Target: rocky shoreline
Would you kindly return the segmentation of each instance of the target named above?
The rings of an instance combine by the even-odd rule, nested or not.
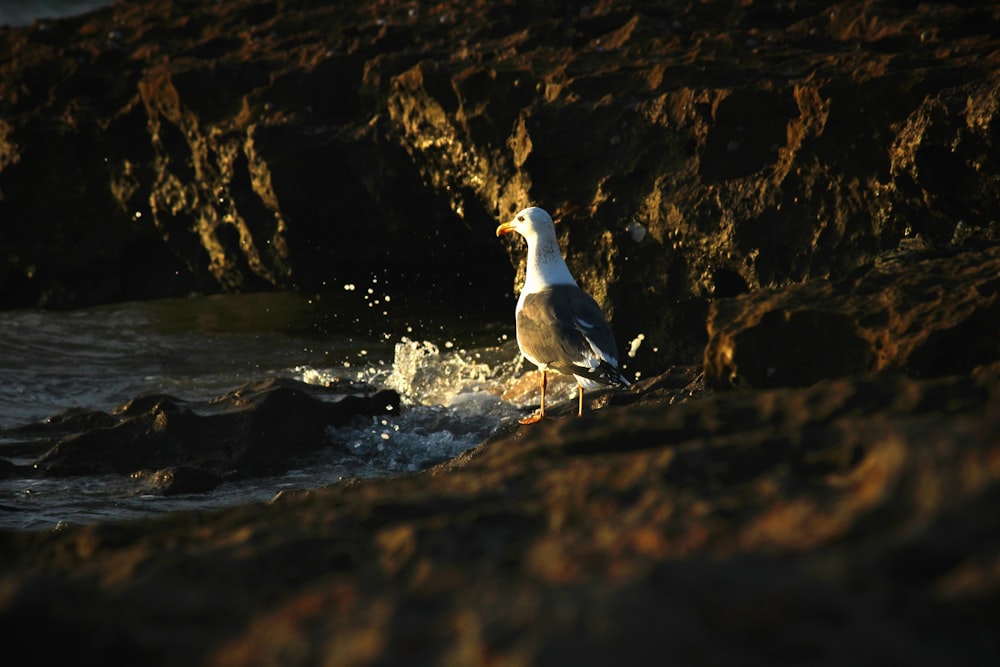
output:
[[[895,374],[823,381],[807,387],[712,394],[690,382],[697,369],[680,369],[650,380],[583,418],[559,417],[531,427],[518,427],[448,463],[420,474],[347,483],[226,511],[177,514],[153,521],[71,527],[56,533],[0,534],[0,615],[7,633],[30,646],[36,663],[130,659],[148,664],[371,664],[376,662],[438,664],[661,663],[665,655],[682,664],[990,664],[996,656],[998,493],[1000,422],[1000,366],[993,364],[969,376],[919,380]]]
[[[643,377],[629,392],[595,395],[589,413],[510,429],[451,461],[420,473],[283,495],[268,504],[34,533],[0,532],[0,626],[12,645],[29,646],[29,663],[246,664],[821,664],[994,665],[1000,657],[996,620],[1000,613],[1000,150],[1000,7],[997,3],[755,2],[342,4],[253,0],[193,2],[119,3],[84,17],[1,30],[0,159],[0,305],[59,307],[219,290],[294,289],[318,296],[377,275],[400,303],[510,315],[521,250],[492,237],[497,221],[530,201],[553,212],[571,270],[609,312],[620,341],[640,340],[629,366]],[[341,418],[294,386],[251,387],[245,411],[236,396],[225,427],[195,419],[167,396],[139,401],[133,414],[80,416],[55,436],[69,443],[46,462],[57,466],[137,464],[129,444],[149,446],[157,469],[197,485],[246,458],[271,437],[309,448],[319,427]],[[228,432],[217,467],[172,448],[177,441]],[[350,409],[379,410],[399,399],[383,395]],[[268,436],[239,438],[263,425]]]
[[[275,378],[249,384],[207,401],[186,401],[166,394],[144,394],[109,412],[73,409],[37,422],[0,430],[0,455],[32,459],[31,466],[8,465],[0,471],[0,477],[61,477],[108,474],[127,475],[146,481],[150,489],[164,494],[199,493],[212,489],[223,481],[277,473],[298,457],[324,448],[344,446],[330,440],[327,432],[356,418],[399,413],[401,397],[394,391],[342,382],[323,387],[292,380]]]
[[[708,304],[747,292],[820,278],[844,278],[908,240],[938,246],[999,242],[996,151],[998,49],[996,5],[896,5],[873,1],[760,3],[680,2],[572,4],[515,3],[407,5],[237,0],[208,3],[155,1],[116,4],[86,16],[0,31],[7,59],[0,61],[0,229],[0,305],[66,307],[116,300],[278,287],[321,295],[380,278],[400,305],[506,315],[520,249],[498,244],[492,233],[499,221],[530,202],[554,214],[571,271],[611,314],[621,339],[646,336],[632,364],[647,375],[701,357]]]

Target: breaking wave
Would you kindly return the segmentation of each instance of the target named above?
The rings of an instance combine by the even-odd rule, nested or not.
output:
[[[358,419],[350,425],[328,429],[330,438],[373,468],[386,472],[406,472],[419,470],[451,458],[479,444],[501,428],[517,419],[525,405],[504,393],[523,371],[520,355],[513,341],[492,347],[467,349],[448,344],[443,348],[429,341],[416,341],[404,337],[395,346],[391,367],[385,369],[371,364],[356,371],[346,368],[322,370],[300,367],[301,379],[307,383],[327,385],[344,379],[395,390],[401,397],[402,406],[399,415]]]

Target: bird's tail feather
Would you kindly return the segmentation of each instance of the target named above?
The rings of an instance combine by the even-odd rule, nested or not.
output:
[[[621,372],[619,369],[606,363],[601,363],[601,369],[608,383],[622,389],[629,387],[630,383]]]
[[[599,366],[589,370],[586,374],[579,373],[576,369],[573,373],[578,380],[587,389],[593,389],[603,385],[606,386],[613,386],[620,389],[624,389],[630,386],[629,382],[617,367],[602,361]]]

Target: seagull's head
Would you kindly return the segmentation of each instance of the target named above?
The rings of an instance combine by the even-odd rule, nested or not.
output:
[[[498,237],[515,231],[531,243],[540,237],[548,237],[555,238],[554,225],[552,218],[544,209],[537,207],[529,207],[518,212],[511,221],[502,224],[495,230]]]

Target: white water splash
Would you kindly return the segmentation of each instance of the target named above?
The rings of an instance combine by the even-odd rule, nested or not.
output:
[[[442,352],[436,344],[428,341],[418,342],[405,337],[396,345],[392,370],[385,383],[388,387],[397,391],[406,403],[417,405],[442,405],[448,407],[462,406],[470,401],[477,403],[477,408],[482,408],[484,402],[498,401],[506,383],[513,378],[517,357],[503,362],[490,363],[484,359],[484,351],[472,352],[462,349]]]
[[[453,344],[446,342],[444,351],[435,343],[428,341],[415,341],[404,336],[395,346],[393,362],[388,370],[370,365],[355,370],[351,367],[320,369],[309,367],[298,367],[294,370],[305,383],[320,385],[329,385],[340,380],[348,380],[396,390],[405,406],[439,406],[461,410],[481,411],[502,402],[500,397],[521,373],[520,355],[513,343],[470,350],[462,348],[455,349]]]
[[[517,419],[537,396],[537,379],[519,377],[523,370],[515,342],[502,334],[481,344],[398,339],[387,333],[363,337],[352,327],[349,336],[325,329],[329,324],[305,297],[290,294],[268,293],[126,303],[76,311],[7,311],[0,314],[0,346],[6,363],[0,385],[0,429],[41,421],[67,408],[108,411],[134,397],[150,393],[167,393],[183,400],[206,401],[247,383],[269,378],[294,378],[318,385],[338,385],[348,391],[357,384],[397,390],[403,398],[399,410],[380,417],[357,417],[345,426],[329,429],[329,443],[289,463],[292,469],[275,475],[228,481],[210,493],[163,497],[145,493],[130,479],[113,476],[89,476],[41,480],[16,474],[0,481],[0,528],[35,529],[64,524],[141,517],[175,510],[220,507],[265,500],[281,490],[322,487],[347,477],[371,477],[423,469],[474,447]],[[27,466],[35,455],[20,457],[9,447],[0,458]],[[370,303],[383,305],[390,297],[375,288]],[[520,383],[528,389],[524,395],[509,391]],[[500,398],[506,390],[514,397]]]
[[[521,372],[520,356],[514,343],[469,350],[445,342],[444,348],[430,341],[417,341],[404,337],[396,345],[390,370],[378,370],[370,365],[358,371],[347,368],[321,370],[303,367],[295,369],[306,383],[328,385],[340,378],[395,390],[401,396],[402,408],[399,414],[354,420],[350,425],[328,429],[330,439],[346,448],[351,454],[384,471],[405,472],[418,470],[453,457],[479,444],[503,426],[520,416],[520,406],[500,397]]]
[[[639,333],[634,339],[630,341],[628,345],[627,356],[634,359],[640,347],[645,339],[645,335],[643,333]]]

